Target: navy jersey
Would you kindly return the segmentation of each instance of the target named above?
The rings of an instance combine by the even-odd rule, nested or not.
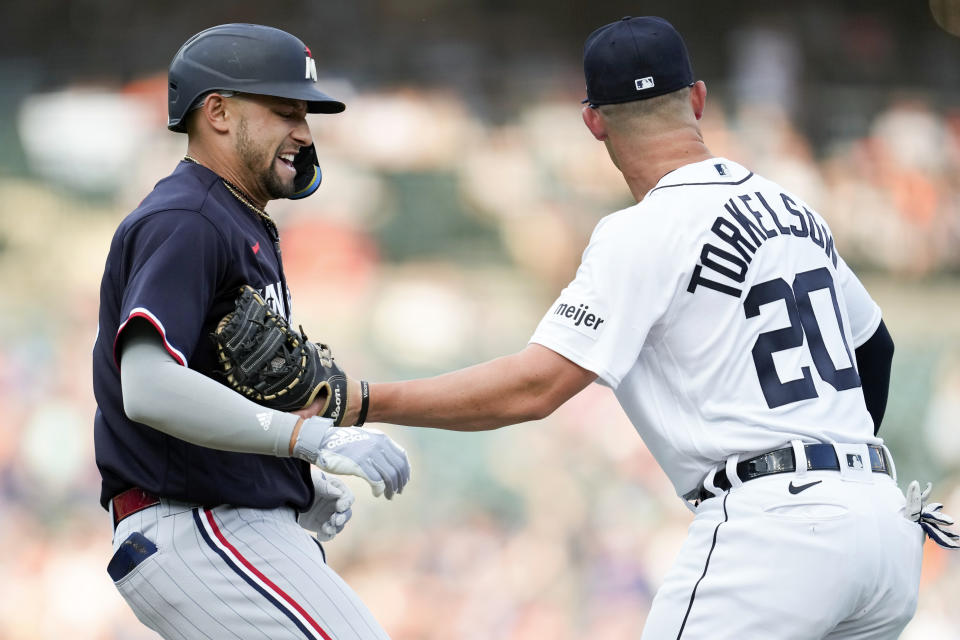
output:
[[[156,329],[174,360],[216,380],[220,369],[210,335],[221,318],[233,309],[239,288],[246,283],[258,290],[276,310],[289,319],[289,300],[278,249],[264,219],[232,195],[221,178],[203,166],[183,161],[118,227],[111,244],[101,285],[98,334],[93,355],[93,386],[98,407],[94,425],[96,461],[102,477],[101,504],[133,485],[162,497],[205,505],[228,504],[261,508],[289,505],[299,509],[307,508],[312,495],[309,464],[301,460],[216,450],[194,445],[127,418],[123,408],[117,344],[125,326],[136,317],[146,320]]]

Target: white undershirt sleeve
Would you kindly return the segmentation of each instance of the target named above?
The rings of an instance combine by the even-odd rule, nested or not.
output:
[[[881,320],[881,309],[871,297],[861,282],[841,257],[837,266],[838,280],[846,301],[846,307],[851,325],[850,330],[854,348],[859,348],[876,332]]]
[[[124,409],[129,418],[177,438],[198,445],[219,450],[289,457],[289,441],[299,416],[263,407],[196,371],[180,365],[164,348],[161,338],[153,328],[143,323],[135,323],[124,331],[121,358],[121,380]]]

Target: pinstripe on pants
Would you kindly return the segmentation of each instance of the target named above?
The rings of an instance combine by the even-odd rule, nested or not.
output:
[[[326,640],[390,640],[361,600],[341,578],[325,564],[322,552],[314,539],[296,523],[295,512],[290,508],[258,509],[222,506],[209,509],[162,499],[161,504],[133,514],[119,524],[113,540],[114,550],[133,532],[139,532],[156,544],[158,551],[114,584],[140,620],[164,638],[180,640],[235,638],[278,638]]]

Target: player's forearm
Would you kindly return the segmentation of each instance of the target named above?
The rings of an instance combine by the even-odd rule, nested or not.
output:
[[[538,395],[536,385],[517,376],[510,369],[510,356],[432,378],[395,383],[371,384],[368,421],[442,428],[457,430],[485,430],[541,418],[549,412]]]
[[[595,375],[582,369],[539,345],[530,345],[521,352],[461,370],[432,378],[394,383],[371,384],[368,421],[469,431],[486,430],[545,417],[594,379]]]
[[[289,442],[299,416],[265,408],[252,402],[200,373],[182,366],[173,360],[154,336],[140,334],[126,337],[121,358],[121,381],[125,412],[129,418],[180,439],[198,445],[221,450],[289,457]]]

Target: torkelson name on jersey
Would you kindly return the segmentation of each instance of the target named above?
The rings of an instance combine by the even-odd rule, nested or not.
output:
[[[783,223],[777,213],[759,191],[730,199],[723,207],[733,222],[722,215],[717,217],[710,229],[732,252],[710,243],[703,244],[700,254],[700,264],[695,264],[687,291],[693,293],[701,286],[735,297],[739,298],[743,290],[729,283],[743,283],[753,256],[760,246],[769,239],[779,236],[789,236],[808,239],[823,250],[836,267],[837,259],[833,237],[816,220],[813,214],[807,207],[799,205],[787,194],[779,193],[779,200],[785,210],[782,214],[788,224]],[[703,274],[704,270],[709,270],[711,276],[720,276],[724,280],[716,280]],[[755,208],[757,202],[765,211],[765,215]],[[742,211],[742,206],[753,219]]]

